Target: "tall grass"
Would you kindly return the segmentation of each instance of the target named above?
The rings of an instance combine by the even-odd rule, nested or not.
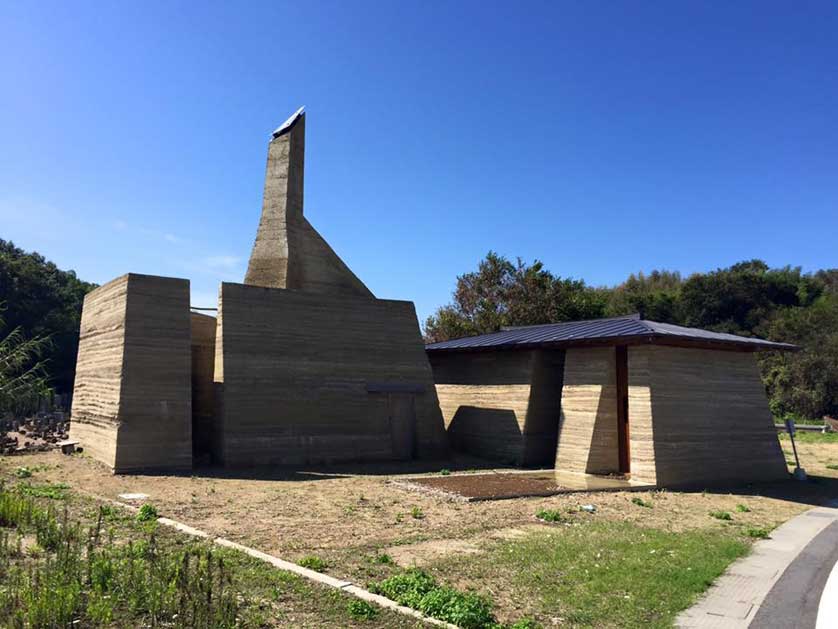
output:
[[[0,572],[4,587],[0,589],[0,624],[13,627],[46,627],[65,626],[79,620],[80,626],[141,625],[176,627],[236,627],[239,613],[239,603],[224,559],[206,546],[193,543],[176,550],[161,549],[155,529],[140,532],[141,537],[126,544],[116,544],[112,533],[102,531],[107,514],[101,508],[94,524],[88,527],[70,520],[66,507],[59,517],[52,506],[42,507],[32,497],[0,487]]]

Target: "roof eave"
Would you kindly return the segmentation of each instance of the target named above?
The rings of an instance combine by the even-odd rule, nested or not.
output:
[[[649,334],[588,339],[572,339],[532,343],[513,343],[479,346],[451,347],[436,348],[425,346],[428,353],[464,353],[494,351],[533,350],[542,348],[561,349],[580,347],[653,344],[698,349],[711,349],[721,351],[763,352],[768,351],[801,351],[801,347],[790,344],[769,342],[757,343],[747,341],[719,340],[712,340],[656,333]]]

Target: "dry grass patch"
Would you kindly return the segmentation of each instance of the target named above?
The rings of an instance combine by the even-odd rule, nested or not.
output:
[[[550,497],[467,503],[402,490],[386,482],[406,476],[394,474],[395,466],[338,467],[312,471],[228,472],[214,469],[209,476],[119,476],[86,457],[44,453],[0,461],[3,476],[12,479],[18,466],[37,471],[29,478],[19,480],[35,486],[63,483],[106,498],[116,498],[120,493],[141,492],[164,515],[295,562],[314,555],[323,561],[329,574],[361,583],[380,581],[413,566],[433,566],[450,558],[477,561],[503,542],[502,531],[513,537],[540,531],[563,531],[565,525],[540,522],[538,512],[557,512],[572,525],[611,524],[671,534],[723,535],[739,543],[749,544],[793,516],[838,495],[838,472],[827,467],[838,463],[838,441],[832,438],[813,440],[812,436],[798,445],[801,461],[814,481],[809,483],[786,482],[692,492],[657,491],[565,494]],[[535,588],[530,596],[520,589],[521,602],[474,584],[476,592],[494,597],[497,614],[508,622],[521,617],[519,608],[542,596]],[[436,476],[441,468],[457,470],[456,460],[428,466]],[[729,513],[732,520],[719,520],[709,515],[712,511]],[[580,511],[581,506],[591,504],[597,508],[593,514]],[[653,508],[631,504],[634,497]],[[376,559],[385,553],[392,561],[381,562]],[[440,580],[457,579],[451,571]],[[781,439],[783,446],[790,450],[790,442]]]

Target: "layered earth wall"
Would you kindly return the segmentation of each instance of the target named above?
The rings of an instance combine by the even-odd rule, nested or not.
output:
[[[189,469],[192,463],[191,418],[189,281],[185,280],[135,274],[131,273],[116,279],[86,295],[83,308],[78,359],[71,416],[71,438],[79,441],[91,455],[107,464],[116,472]]]
[[[270,464],[305,464],[439,456],[446,452],[446,438],[431,371],[423,346],[413,303],[223,283],[220,292],[215,374],[216,396],[216,446],[213,458],[230,467]]]

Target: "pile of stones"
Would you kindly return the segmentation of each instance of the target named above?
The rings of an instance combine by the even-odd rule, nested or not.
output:
[[[68,438],[69,424],[68,419],[63,411],[53,411],[49,412],[40,412],[33,416],[21,419],[10,417],[0,419],[0,453],[8,455],[21,453],[45,451],[55,448],[58,443]]]

